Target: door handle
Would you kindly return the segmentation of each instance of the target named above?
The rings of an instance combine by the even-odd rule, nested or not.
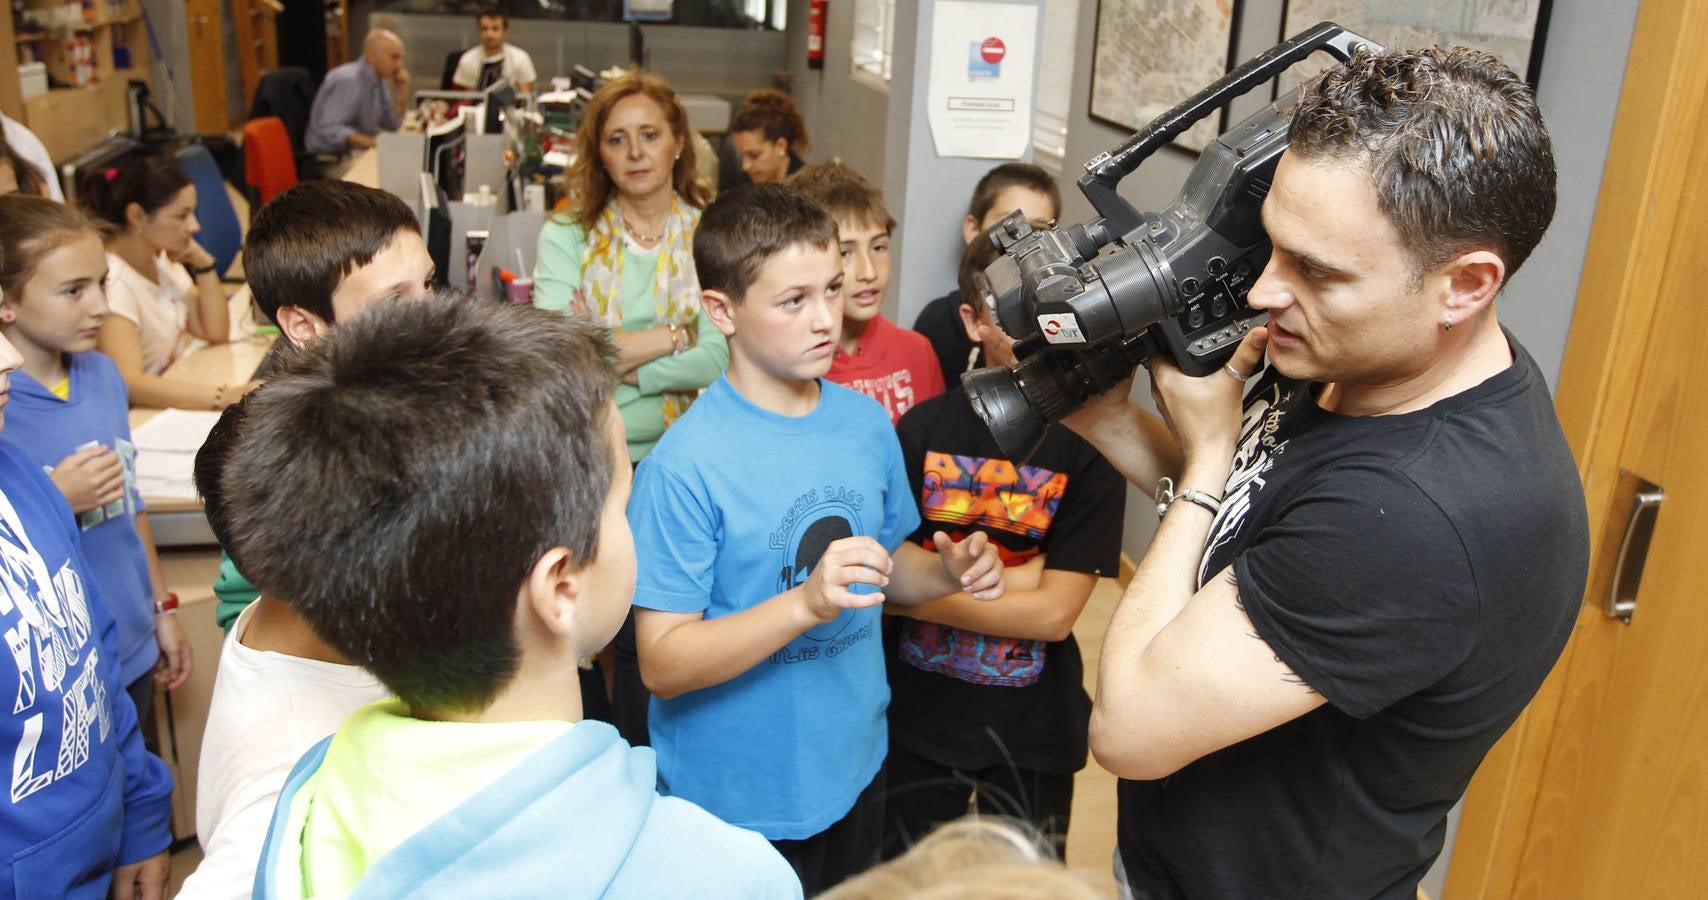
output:
[[[1664,489],[1627,470],[1622,470],[1616,497],[1629,498],[1627,518],[1615,565],[1611,590],[1605,605],[1606,614],[1629,625],[1636,610],[1637,598],[1649,548],[1660,506],[1665,498]]]

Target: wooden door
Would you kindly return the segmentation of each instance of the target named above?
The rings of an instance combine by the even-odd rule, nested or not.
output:
[[[1446,899],[1509,898],[1708,897],[1708,466],[1708,323],[1702,298],[1708,287],[1708,5],[1697,0],[1644,0],[1639,14],[1556,402],[1585,481],[1593,538],[1589,587],[1571,645],[1528,713],[1490,755],[1469,791],[1445,892]],[[1617,489],[1622,469],[1657,483],[1665,490],[1634,615],[1628,626],[1604,613],[1629,507]]]
[[[221,0],[185,0],[186,32],[196,130],[203,133],[226,132],[230,127],[222,30],[224,26]]]

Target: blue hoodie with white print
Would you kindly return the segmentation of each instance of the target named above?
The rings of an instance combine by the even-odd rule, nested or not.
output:
[[[118,669],[114,627],[79,546],[79,531],[66,501],[37,464],[0,439],[0,630],[7,648],[0,666],[0,696],[11,708],[0,720],[0,756],[12,761],[8,790],[0,806],[0,895],[98,900],[107,896],[113,869],[152,857],[168,848],[172,781],[163,761],[146,751]]]

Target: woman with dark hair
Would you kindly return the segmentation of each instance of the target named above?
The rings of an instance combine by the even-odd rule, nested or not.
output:
[[[226,296],[213,256],[197,242],[196,191],[188,177],[168,161],[155,158],[130,158],[114,166],[92,171],[81,183],[78,196],[84,207],[105,226],[109,277],[107,293],[110,313],[101,326],[97,348],[112,359],[124,377],[133,406],[219,410],[237,400],[256,383],[207,385],[161,377],[168,365],[201,343],[223,343],[229,340],[229,315]]]
[[[775,90],[759,90],[751,93],[732,117],[729,128],[730,140],[744,176],[752,183],[781,183],[805,164],[798,153],[809,146],[804,120],[790,96]]]
[[[711,196],[710,186],[699,179],[686,113],[670,85],[657,75],[637,71],[604,83],[591,100],[577,134],[578,157],[569,172],[571,207],[548,220],[539,238],[534,303],[541,308],[592,316],[612,329],[619,352],[618,369],[622,379],[615,394],[632,462],[644,458],[699,391],[717,379],[729,361],[726,340],[701,311],[699,283],[692,254],[693,233]],[[646,714],[647,694],[640,680],[631,614],[608,652],[614,682],[611,719],[631,745],[647,745]]]

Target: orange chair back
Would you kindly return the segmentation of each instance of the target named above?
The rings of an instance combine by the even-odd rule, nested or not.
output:
[[[275,117],[263,117],[248,121],[243,127],[243,145],[245,161],[245,179],[256,192],[258,201],[262,204],[269,202],[273,197],[296,184],[298,180],[296,164],[289,135],[282,119]]]

